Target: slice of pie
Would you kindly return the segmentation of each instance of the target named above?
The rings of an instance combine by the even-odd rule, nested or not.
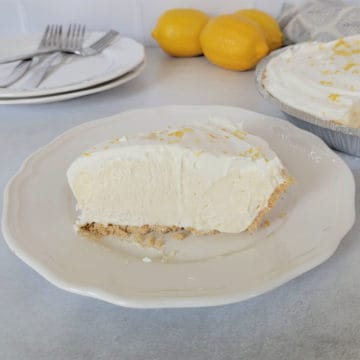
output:
[[[91,235],[118,235],[177,232],[180,230],[199,235],[219,232],[228,233],[239,233],[246,230],[255,231],[264,216],[272,207],[291,182],[284,165],[264,140],[243,131],[240,125],[225,119],[219,119],[206,123],[199,123],[174,129],[167,129],[131,136],[120,136],[92,148],[83,154],[72,163],[67,173],[69,184],[77,201],[77,209],[81,212],[76,225],[81,232]]]

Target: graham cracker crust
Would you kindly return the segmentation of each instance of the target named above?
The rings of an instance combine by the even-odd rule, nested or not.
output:
[[[106,226],[98,223],[93,222],[80,227],[79,231],[81,234],[94,240],[110,235],[125,239],[132,240],[145,247],[150,247],[159,249],[163,246],[165,242],[163,238],[164,234],[171,234],[171,237],[176,240],[182,240],[191,235],[195,235],[199,236],[204,235],[209,235],[218,233],[218,231],[214,230],[207,232],[201,232],[191,228],[186,228],[174,226],[146,225],[140,226],[123,226],[110,224]]]
[[[266,214],[274,207],[276,203],[284,192],[285,192],[294,181],[292,177],[283,172],[283,174],[285,178],[285,182],[279,185],[272,194],[269,199],[266,207],[260,211],[260,212],[252,223],[247,229],[249,233],[254,233],[258,229],[262,222]]]
[[[178,236],[178,238],[184,237],[179,235],[206,235],[215,234],[220,231],[215,230],[204,232],[206,231],[199,231],[193,228],[189,227],[185,228],[176,226],[149,225],[137,226],[126,226],[116,225],[110,224],[106,226],[98,223],[93,222],[82,226],[78,229],[84,234],[89,233],[99,237],[111,235],[122,237],[126,237],[130,235],[146,235],[150,233],[160,233],[158,234],[176,233]]]
[[[128,238],[132,236],[134,240],[144,246],[155,247],[159,248],[165,243],[161,236],[162,235],[170,233],[174,239],[182,240],[191,235],[201,236],[204,235],[211,235],[221,233],[217,230],[205,231],[200,231],[190,227],[185,228],[176,226],[148,225],[139,226],[115,225],[111,224],[107,225],[103,225],[98,223],[93,222],[84,225],[79,228],[80,233],[86,236],[94,238],[100,238],[106,236],[116,236],[122,238]],[[250,233],[254,233],[260,226],[265,216],[277,202],[282,194],[284,193],[293,182],[293,179],[284,172],[285,181],[277,187],[270,197],[267,206],[263,209],[260,212],[252,223],[246,230]]]

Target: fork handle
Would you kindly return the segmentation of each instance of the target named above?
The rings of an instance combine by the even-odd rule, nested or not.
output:
[[[56,49],[40,50],[39,50],[18,55],[3,59],[0,59],[0,64],[3,64],[17,61],[24,60],[29,60],[32,58],[36,56],[54,53],[55,52],[65,52],[61,50],[54,48]]]
[[[4,88],[10,86],[24,76],[26,72],[30,69],[31,66],[33,61],[31,60],[23,60],[17,64],[9,75],[2,79],[0,79],[0,88]]]
[[[57,63],[61,62],[64,58],[64,54],[60,52],[56,52],[56,53],[50,55],[46,57],[43,61],[39,63],[37,67],[35,67],[27,80],[24,86],[27,89],[35,88],[39,86],[42,81],[48,76],[53,69],[53,66]]]

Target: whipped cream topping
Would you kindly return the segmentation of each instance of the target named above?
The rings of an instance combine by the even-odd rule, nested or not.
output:
[[[264,140],[243,131],[241,126],[226,119],[216,119],[203,123],[192,124],[176,129],[169,129],[131,136],[119,136],[91,148],[74,161],[67,173],[69,184],[77,200],[77,208],[81,211],[77,226],[93,222],[104,224],[140,226],[145,225],[155,225],[189,227],[199,231],[209,231],[216,230],[229,233],[236,233],[246,230],[252,223],[262,209],[266,208],[270,197],[280,184],[285,183],[284,167],[279,159]]]
[[[310,42],[292,46],[270,60],[265,69],[263,83],[268,92],[284,103],[294,108],[308,113],[322,119],[336,122],[347,126],[359,128],[360,124],[360,34],[326,43]]]

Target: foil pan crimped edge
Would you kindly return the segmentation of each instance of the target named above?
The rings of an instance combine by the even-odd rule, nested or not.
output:
[[[288,48],[282,48],[272,53],[268,56],[260,61],[257,66],[255,72],[255,77],[258,90],[263,98],[278,106],[285,114],[288,120],[299,127],[312,132],[323,139],[330,147],[355,156],[360,156],[360,129],[340,125],[330,121],[326,121],[301,110],[292,107],[284,103],[280,100],[276,98],[265,89],[262,82],[264,70],[269,61]]]

